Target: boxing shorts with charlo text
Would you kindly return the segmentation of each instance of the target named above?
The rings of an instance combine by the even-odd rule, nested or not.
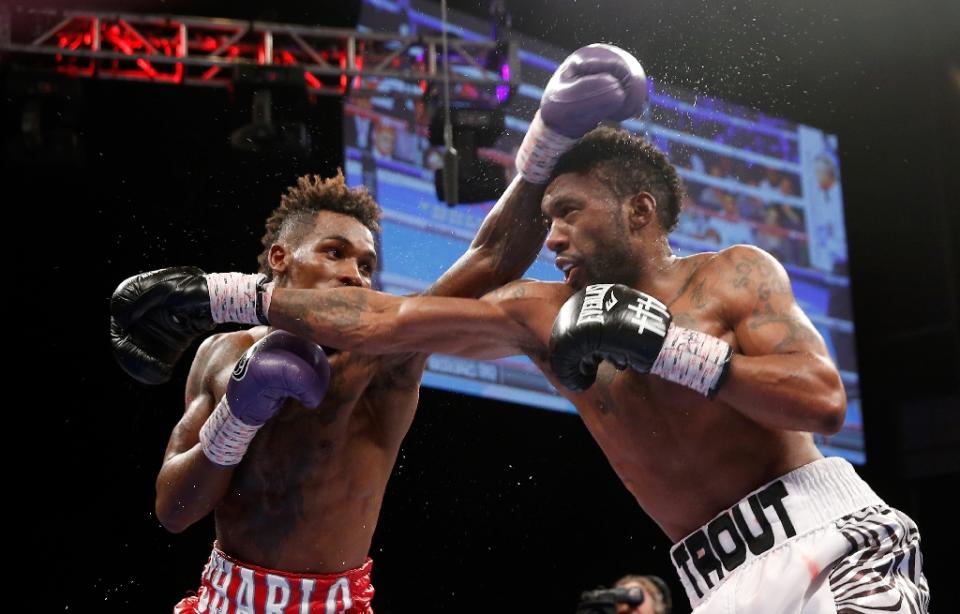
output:
[[[202,575],[201,586],[196,595],[185,598],[174,607],[175,614],[372,614],[371,603],[374,593],[370,578],[373,561],[369,558],[361,567],[333,574],[300,574],[271,570],[240,562],[223,553],[215,544]]]

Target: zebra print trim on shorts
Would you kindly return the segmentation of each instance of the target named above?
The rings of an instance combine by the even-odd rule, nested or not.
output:
[[[903,513],[884,506],[871,506],[837,520],[836,526],[849,544],[848,556],[840,560],[828,577],[834,597],[838,614],[861,614],[888,613],[923,614],[928,611],[929,593],[926,579],[922,572],[922,557],[919,549],[920,537],[915,523]]]

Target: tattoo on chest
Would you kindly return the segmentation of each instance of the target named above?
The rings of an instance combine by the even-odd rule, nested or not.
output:
[[[258,435],[250,462],[240,466],[234,481],[237,490],[258,493],[259,499],[251,504],[256,508],[246,510],[243,516],[245,538],[250,539],[265,557],[271,558],[304,519],[305,511],[303,485],[309,480],[309,475],[330,447],[330,441],[319,441],[311,438],[311,429],[298,430],[278,423]]]
[[[698,271],[699,271],[701,264],[697,264],[690,273],[674,296],[670,300],[665,303],[670,306],[685,294],[695,279]]]
[[[704,292],[704,282],[702,279],[693,289],[691,293],[691,301],[696,309],[703,309],[707,304]]]
[[[409,355],[407,364],[398,364],[388,368],[383,366],[372,379],[369,389],[381,392],[388,392],[398,390],[411,391],[419,389],[420,382],[426,360],[419,355]]]

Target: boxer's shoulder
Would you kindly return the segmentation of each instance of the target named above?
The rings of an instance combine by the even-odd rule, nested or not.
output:
[[[699,287],[720,298],[733,298],[742,294],[746,291],[756,292],[760,286],[773,284],[779,287],[786,278],[786,274],[782,266],[773,256],[761,249],[750,245],[737,244],[715,252],[699,253],[685,258],[689,273],[682,289]]]
[[[743,244],[736,244],[712,254],[710,261],[711,270],[722,271],[736,271],[742,274],[756,272],[761,275],[768,276],[783,268],[772,255],[762,249],[755,246]]]
[[[191,368],[191,379],[199,378],[205,380],[208,384],[223,370],[232,370],[237,360],[255,343],[261,339],[269,332],[269,328],[265,326],[257,326],[246,330],[213,334],[203,340],[198,349]]]

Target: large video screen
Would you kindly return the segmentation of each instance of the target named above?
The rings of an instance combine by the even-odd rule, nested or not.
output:
[[[797,299],[824,338],[844,380],[849,403],[845,426],[838,434],[816,440],[824,453],[842,456],[856,463],[865,462],[861,408],[847,267],[847,252],[836,138],[817,129],[667,86],[651,75],[651,101],[644,117],[624,122],[625,127],[646,137],[668,154],[684,179],[689,196],[670,242],[676,254],[685,255],[743,243],[757,245],[775,256],[789,272]],[[436,196],[434,171],[442,166],[442,153],[429,142],[430,107],[418,82],[382,79],[347,97],[344,116],[345,170],[350,185],[366,185],[384,209],[380,246],[382,265],[378,283],[383,291],[399,294],[418,293],[439,277],[466,249],[493,202],[449,207]],[[435,354],[429,359],[424,385],[568,413],[575,410],[524,356],[484,362]],[[542,89],[559,62],[571,52],[515,35],[520,44],[521,84],[506,105],[506,132],[492,148],[480,150],[481,157],[502,164],[509,180],[513,175],[512,160],[542,96]],[[438,6],[424,3],[365,0],[359,28],[370,31],[439,34]],[[450,12],[451,34],[467,40],[490,40],[492,26],[467,15]],[[550,281],[563,280],[545,249],[525,276]],[[459,87],[454,98],[471,94]]]

